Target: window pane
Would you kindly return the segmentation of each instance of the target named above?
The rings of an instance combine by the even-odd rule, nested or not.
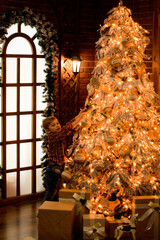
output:
[[[40,168],[36,170],[36,180],[37,184],[36,189],[37,192],[44,191],[45,190],[42,184],[42,178],[41,173],[42,175],[42,169]]]
[[[0,146],[0,167],[2,167],[2,146]]]
[[[21,115],[20,118],[20,137],[21,141],[23,139],[31,139],[32,137],[32,130],[31,132],[32,128],[32,115]]]
[[[17,178],[16,173],[7,173],[7,177],[6,175],[7,179],[7,197],[12,197],[16,196],[16,182]]]
[[[32,83],[32,59],[30,58],[20,58],[20,83]]]
[[[32,111],[32,87],[20,87],[20,111]]]
[[[2,132],[3,134],[2,127],[2,117],[0,117],[0,130],[1,128],[0,135],[0,142],[2,142]]]
[[[14,24],[10,27],[9,27],[7,31],[8,33],[6,36],[7,38],[13,34],[18,32],[18,24]]]
[[[36,165],[40,165],[41,163],[41,159],[43,156],[43,151],[41,145],[42,145],[42,141],[38,141],[37,143],[36,141]]]
[[[36,33],[37,32],[35,27],[32,28],[31,26],[27,25],[26,27],[23,22],[21,25],[21,32],[26,34],[32,38]]]
[[[0,58],[0,81],[2,81],[2,58]]]
[[[21,144],[20,145],[20,167],[24,167],[31,166],[32,164],[32,156],[31,158],[32,152],[32,147],[31,143],[23,143]]]
[[[28,41],[25,38],[21,37],[17,37],[13,38],[8,45],[7,49],[6,53],[7,51],[7,54],[32,54],[32,50],[30,45]]]
[[[9,112],[17,112],[17,88],[15,87],[7,87],[6,90],[6,111]]]
[[[37,83],[44,83],[45,81],[45,75],[46,75],[44,71],[45,69],[45,59],[43,58],[38,59],[37,57]]]
[[[6,83],[17,83],[17,58],[6,58]]]
[[[2,49],[3,49],[4,42],[2,43],[0,43],[0,53],[2,53]]]
[[[6,137],[7,141],[14,140],[18,139],[17,138],[17,117],[15,116],[7,116],[6,119]]]
[[[2,113],[2,88],[0,86],[0,113]]]
[[[7,150],[6,155],[6,161],[7,169],[12,169],[17,167],[17,145],[15,144],[10,144],[6,146],[6,152]]]
[[[36,98],[37,104],[36,108],[37,110],[41,110],[45,109],[46,105],[46,103],[41,102],[45,100],[44,99],[42,96],[43,96],[43,88],[41,86],[37,86],[37,100]]]
[[[41,46],[39,46],[38,42],[40,41],[36,38],[35,37],[34,41],[36,48],[37,55],[43,55],[42,51],[41,53],[42,49]]]
[[[30,194],[31,192],[31,170],[26,170],[28,171],[24,171],[20,172],[20,193],[21,195]]]
[[[37,122],[36,125],[36,136],[37,138],[41,138],[43,131],[42,133],[42,128],[41,125],[42,127],[42,122],[44,118],[43,116],[42,118],[42,114],[37,114],[36,117]]]

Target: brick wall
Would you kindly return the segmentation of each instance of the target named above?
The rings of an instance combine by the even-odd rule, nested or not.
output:
[[[90,80],[92,70],[96,64],[95,42],[99,39],[99,34],[97,31],[100,24],[103,24],[103,21],[106,17],[109,10],[114,7],[117,6],[119,1],[93,0],[47,0],[43,1],[35,0],[0,0],[0,12],[6,12],[10,7],[21,8],[27,6],[31,8],[35,11],[46,15],[47,19],[51,22],[53,22],[55,26],[58,30],[60,38],[60,45],[61,53],[65,52],[67,47],[70,46],[78,51],[82,60],[81,70],[78,76],[78,106],[77,111],[84,106],[85,99],[87,95],[86,87]],[[153,0],[124,0],[123,2],[125,6],[126,6],[132,10],[132,14],[133,20],[137,22],[150,32],[149,36],[151,39],[151,43],[147,49],[147,54],[152,56],[152,39],[153,17]],[[152,70],[152,59],[146,62],[147,70],[151,72]],[[57,103],[58,108],[62,107]],[[59,81],[63,81],[63,79],[59,79]]]

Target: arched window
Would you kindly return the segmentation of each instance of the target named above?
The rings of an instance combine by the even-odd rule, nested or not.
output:
[[[46,106],[43,102],[42,95],[42,89],[41,85],[45,80],[45,75],[44,71],[45,67],[45,57],[41,52],[41,48],[38,44],[38,40],[36,37],[36,29],[22,24],[13,24],[8,30],[7,38],[2,47],[2,52],[0,55],[2,70],[2,79],[3,86],[1,94],[2,104],[2,108],[0,108],[0,125],[2,136],[0,136],[0,147],[1,155],[0,162],[3,166],[3,178],[4,182],[3,197],[7,198],[25,195],[39,192],[43,190],[41,172],[40,160],[42,156],[41,142],[40,138],[42,134],[41,126],[42,120],[42,113]]]

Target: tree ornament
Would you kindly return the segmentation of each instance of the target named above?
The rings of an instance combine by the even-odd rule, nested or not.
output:
[[[135,93],[131,93],[129,96],[129,100],[133,100],[132,101],[136,100],[137,96]]]
[[[121,64],[121,60],[118,58],[113,58],[111,61],[111,66],[116,68],[120,66]]]
[[[94,168],[98,171],[102,171],[104,169],[104,165],[103,161],[99,161],[101,160],[95,162],[97,163],[94,164]]]
[[[150,43],[150,38],[149,37],[145,37],[144,40],[144,44],[147,45]]]
[[[90,84],[93,85],[94,88],[99,88],[100,83],[98,78],[94,76],[93,76],[90,81]]]
[[[85,119],[82,119],[81,124],[82,127],[86,128],[90,127],[90,122],[87,118],[83,118]]]
[[[84,154],[82,153],[77,153],[74,157],[75,162],[78,163],[83,163],[84,162],[86,158]]]
[[[105,107],[107,108],[104,108],[101,114],[106,117],[111,113],[111,108]]]
[[[115,138],[112,136],[107,136],[106,140],[109,145],[113,145],[115,142]]]
[[[72,174],[67,170],[64,170],[61,174],[61,176],[64,181],[68,181],[72,178]]]
[[[124,151],[122,150],[120,150],[119,153],[121,156],[125,156],[126,155]]]
[[[126,45],[128,43],[128,39],[125,37],[123,37],[121,42],[122,42],[123,45]]]
[[[87,89],[88,93],[90,96],[94,94],[94,90],[95,91],[93,86],[89,83],[87,86]]]

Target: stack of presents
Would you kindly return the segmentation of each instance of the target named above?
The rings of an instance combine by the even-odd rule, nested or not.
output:
[[[39,209],[38,220],[38,230],[39,240],[104,240],[102,239],[111,240],[115,239],[118,240],[160,240],[160,196],[141,196],[133,197],[132,212],[133,215],[130,220],[123,218],[118,220],[113,217],[106,217],[102,214],[90,214],[90,192],[85,190],[61,189],[59,193],[59,202],[46,201],[41,205]]]

